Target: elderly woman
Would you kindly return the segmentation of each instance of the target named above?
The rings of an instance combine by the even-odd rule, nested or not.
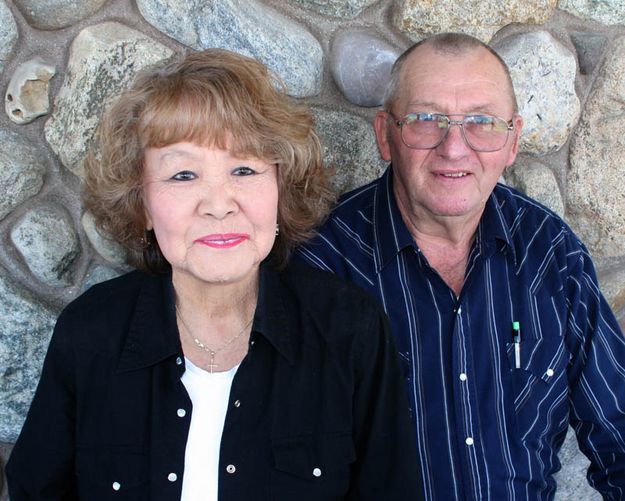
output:
[[[86,161],[86,204],[104,230],[128,249],[129,262],[140,270],[95,286],[67,307],[58,320],[32,406],[7,468],[11,500],[262,500],[419,500],[417,462],[406,397],[395,352],[381,308],[362,293],[330,275],[287,263],[291,248],[306,239],[325,216],[331,199],[310,114],[280,91],[261,63],[223,50],[207,50],[142,75],[105,115],[99,131],[96,152]]]

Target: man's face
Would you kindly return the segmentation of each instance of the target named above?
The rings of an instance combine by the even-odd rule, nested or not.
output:
[[[513,121],[514,126],[503,149],[493,152],[476,152],[465,143],[459,126],[451,126],[445,140],[433,149],[410,149],[402,142],[401,131],[387,112],[377,113],[375,124],[378,143],[383,159],[392,161],[394,174],[394,192],[404,219],[408,218],[414,223],[457,221],[477,224],[483,210],[485,203],[506,166],[511,165],[516,157],[522,122],[520,117],[514,115],[514,107],[504,71],[497,59],[484,48],[473,49],[457,55],[441,54],[426,45],[413,50],[402,69],[399,95],[391,112],[399,120],[409,113],[424,112],[445,114],[457,121],[467,114],[490,115]]]

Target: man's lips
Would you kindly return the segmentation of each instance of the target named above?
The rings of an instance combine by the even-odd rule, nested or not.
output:
[[[249,234],[239,233],[229,233],[225,234],[212,234],[203,236],[195,240],[194,243],[198,243],[209,247],[222,249],[225,248],[230,248],[238,245],[249,239]]]

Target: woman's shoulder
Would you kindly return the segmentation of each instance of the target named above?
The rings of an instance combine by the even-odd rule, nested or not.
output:
[[[282,280],[290,295],[306,310],[317,310],[324,311],[328,310],[339,311],[360,316],[370,317],[370,315],[378,316],[384,313],[378,300],[356,285],[336,275],[307,265],[298,261],[293,261],[281,273]]]

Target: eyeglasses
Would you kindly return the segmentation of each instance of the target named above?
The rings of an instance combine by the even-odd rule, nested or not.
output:
[[[394,124],[400,128],[402,140],[407,147],[415,149],[434,149],[444,141],[452,125],[460,126],[465,143],[476,152],[493,152],[502,149],[507,142],[510,131],[514,130],[513,120],[507,121],[498,117],[487,115],[462,115],[462,120],[453,120],[444,114],[419,112],[407,114],[399,121],[389,112]]]

